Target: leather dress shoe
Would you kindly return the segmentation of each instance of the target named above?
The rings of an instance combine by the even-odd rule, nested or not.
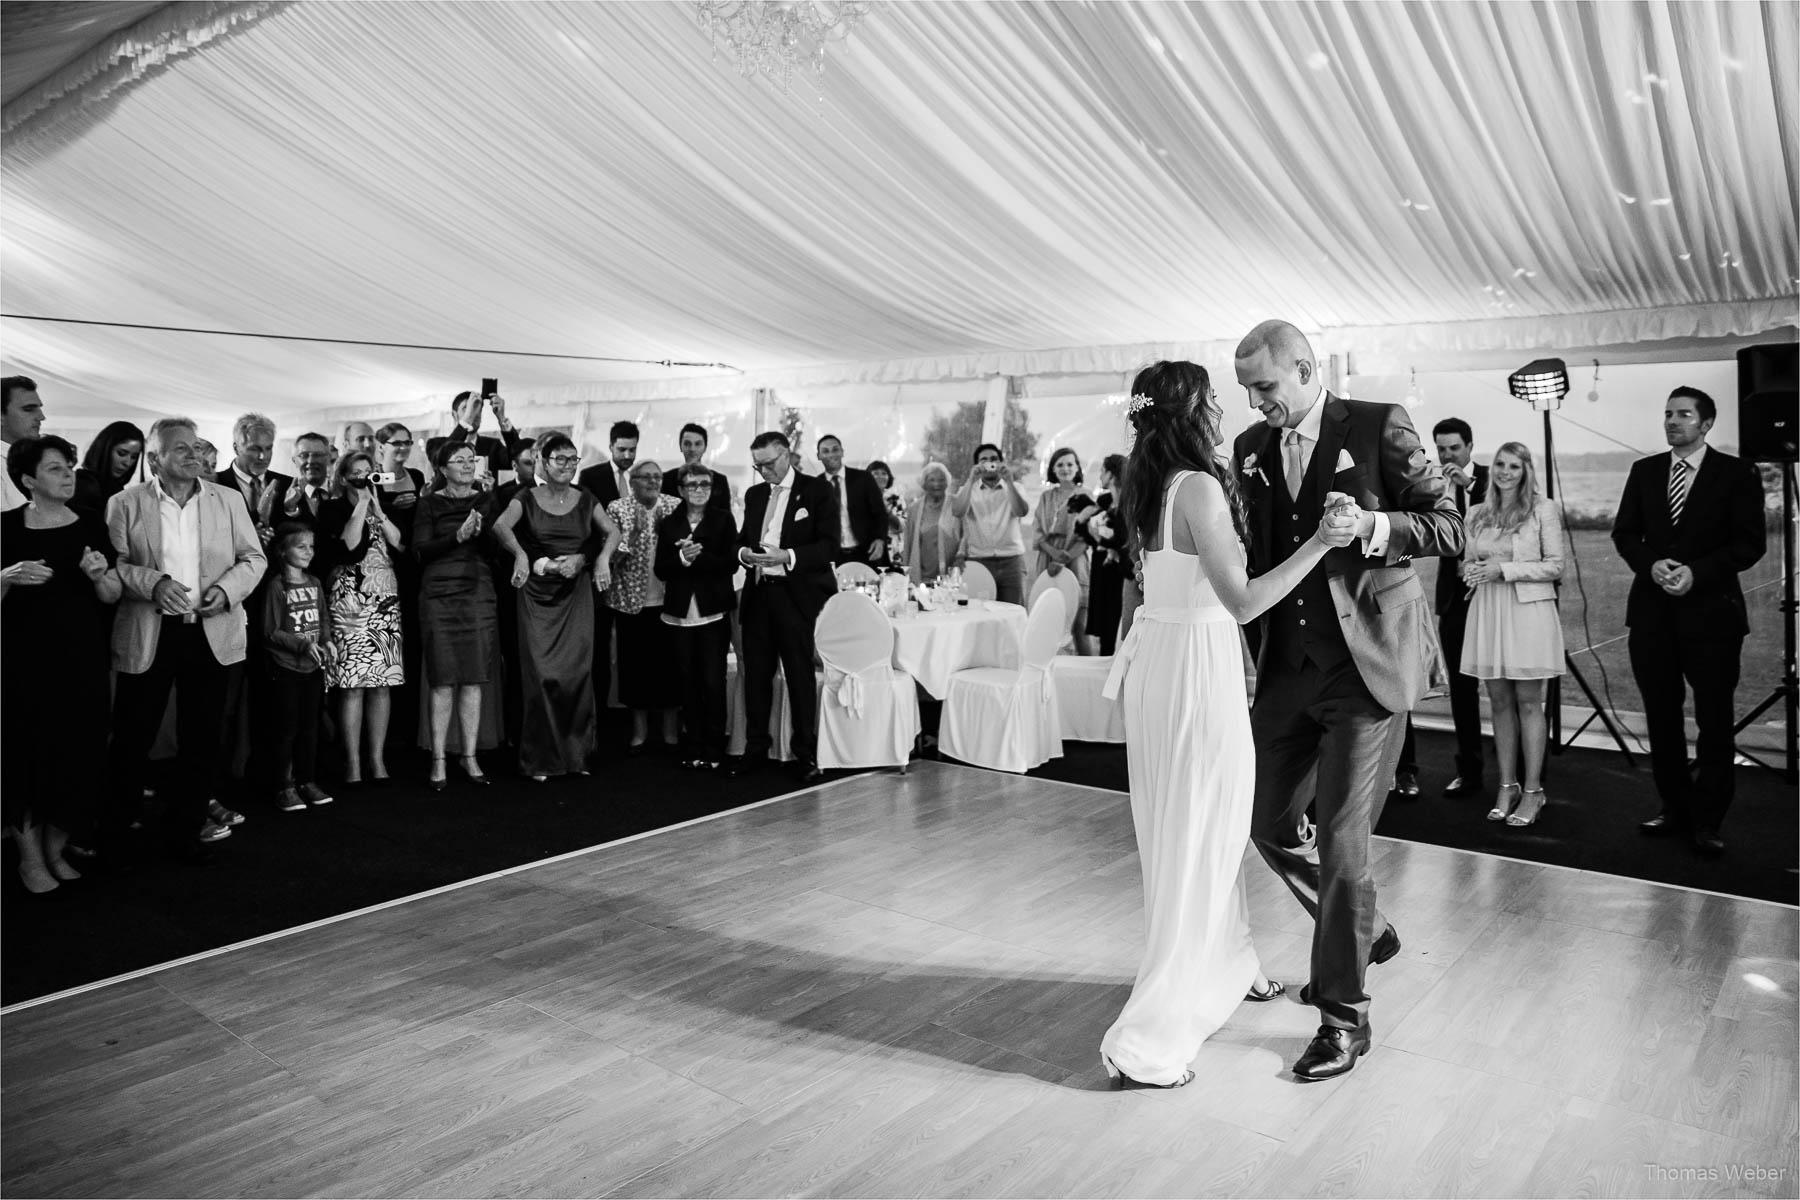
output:
[[[1392,790],[1393,794],[1397,795],[1404,799],[1418,799],[1421,793],[1417,778],[1416,772],[1410,771],[1400,771],[1396,775]]]
[[[1382,964],[1390,960],[1398,954],[1401,948],[1401,941],[1395,927],[1390,922],[1388,928],[1373,942],[1369,959],[1372,965]]]
[[[1703,854],[1710,856],[1716,856],[1722,854],[1725,849],[1725,845],[1716,828],[1702,827],[1695,830],[1693,837],[1693,844],[1696,850]]]
[[[1443,793],[1447,797],[1460,797],[1483,794],[1480,777],[1466,777],[1459,775],[1451,780],[1446,786]]]
[[[1369,1052],[1371,1047],[1371,1027],[1366,1023],[1355,1030],[1323,1025],[1293,1067],[1296,1078],[1312,1081],[1327,1079],[1347,1073],[1353,1068],[1358,1057]]]
[[[1665,836],[1678,832],[1678,827],[1674,820],[1666,813],[1659,813],[1654,817],[1639,824],[1639,832],[1647,836]]]
[[[765,756],[757,755],[745,755],[731,762],[725,772],[728,778],[736,779],[746,776],[766,766],[767,760]]]
[[[800,760],[796,765],[796,771],[802,783],[811,784],[822,781],[825,777],[822,769],[812,760]]]

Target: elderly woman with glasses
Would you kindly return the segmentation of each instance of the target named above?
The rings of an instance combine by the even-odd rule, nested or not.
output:
[[[496,594],[484,551],[490,539],[491,495],[474,486],[480,460],[477,451],[466,442],[446,441],[440,445],[433,465],[444,486],[417,500],[413,524],[413,553],[420,564],[419,605],[423,667],[430,685],[429,728],[431,761],[428,787],[443,792],[448,782],[445,763],[451,713],[454,706],[460,732],[461,765],[471,783],[488,784],[476,756],[481,723],[483,686],[497,678]]]
[[[621,530],[618,564],[605,599],[616,615],[619,701],[632,711],[633,729],[627,755],[641,754],[648,743],[650,713],[661,712],[663,745],[674,746],[680,697],[679,682],[668,669],[674,653],[667,628],[661,621],[666,586],[654,571],[660,526],[682,504],[680,499],[662,493],[662,472],[656,461],[638,461],[628,474],[631,494],[609,503],[606,510]]]
[[[523,714],[520,741],[520,768],[537,783],[553,775],[588,774],[588,761],[596,746],[596,714],[591,682],[595,592],[611,586],[610,556],[620,540],[620,531],[592,495],[574,484],[580,458],[572,439],[559,432],[545,435],[538,444],[540,484],[519,491],[494,523],[494,535],[514,560],[510,582],[517,592]]]
[[[678,470],[677,483],[682,505],[664,517],[657,531],[654,571],[664,588],[661,620],[668,631],[676,675],[681,687],[687,737],[679,760],[686,770],[718,770],[724,761],[727,743],[727,653],[731,644],[730,617],[737,607],[733,582],[738,568],[735,552],[737,525],[730,512],[711,503],[716,486],[712,471],[700,464],[689,464]]]

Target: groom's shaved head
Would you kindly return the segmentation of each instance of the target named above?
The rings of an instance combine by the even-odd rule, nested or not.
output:
[[[1261,323],[1251,330],[1238,345],[1234,356],[1239,359],[1252,358],[1265,349],[1274,361],[1285,366],[1301,360],[1316,364],[1309,341],[1297,327],[1288,322],[1280,320],[1269,320]]]

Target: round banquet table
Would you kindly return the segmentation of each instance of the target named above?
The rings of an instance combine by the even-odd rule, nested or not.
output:
[[[913,677],[932,698],[941,700],[946,696],[952,675],[957,671],[978,667],[1018,668],[1027,615],[1023,606],[989,601],[983,609],[958,608],[939,612],[925,612],[890,619],[895,631],[893,665]]]

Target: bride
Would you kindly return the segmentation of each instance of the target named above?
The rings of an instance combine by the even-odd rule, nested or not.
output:
[[[1255,770],[1239,625],[1253,620],[1297,586],[1329,548],[1349,544],[1355,524],[1330,515],[1335,493],[1316,532],[1287,561],[1253,580],[1245,572],[1245,507],[1229,472],[1217,459],[1220,413],[1205,369],[1191,362],[1159,362],[1137,374],[1128,413],[1135,438],[1126,470],[1125,518],[1133,544],[1142,548],[1144,603],[1116,659],[1106,694],[1123,696],[1132,809],[1145,889],[1145,951],[1130,998],[1102,1041],[1102,1061],[1121,1087],[1179,1087],[1194,1079],[1188,1064],[1241,1000],[1273,1000],[1286,990],[1263,975],[1253,946],[1238,876],[1250,829]]]

